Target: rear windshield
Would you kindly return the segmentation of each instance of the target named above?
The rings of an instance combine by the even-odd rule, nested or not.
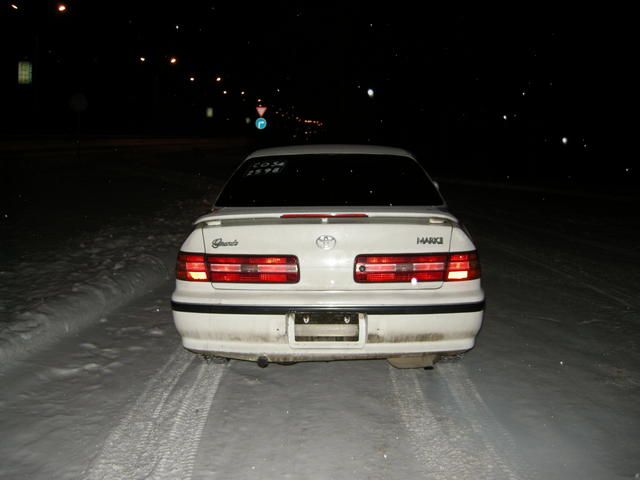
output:
[[[438,191],[417,162],[408,157],[387,155],[327,154],[310,154],[261,157],[248,160],[235,172],[219,196],[215,205],[231,207],[262,206],[391,206],[440,205],[444,203]]]

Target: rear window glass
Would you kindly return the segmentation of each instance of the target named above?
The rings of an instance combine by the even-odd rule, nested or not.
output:
[[[232,207],[255,206],[337,206],[440,205],[444,203],[439,193],[422,168],[411,158],[391,155],[315,154],[260,157],[248,160],[235,172],[219,196],[216,205]]]

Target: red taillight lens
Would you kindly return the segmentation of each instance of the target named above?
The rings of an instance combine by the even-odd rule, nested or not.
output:
[[[356,258],[354,279],[357,283],[396,282],[411,282],[414,278],[418,281],[443,281],[447,259],[447,254],[435,254],[433,255],[361,255]]]
[[[211,282],[248,283],[297,283],[300,279],[298,261],[295,256],[264,256],[242,255],[216,255],[207,257],[207,270]]]
[[[467,252],[467,253],[413,255],[361,255],[356,258],[355,265],[354,278],[357,283],[369,283],[425,281],[450,281],[471,280],[481,277],[476,252]]]
[[[471,280],[480,278],[480,266],[476,252],[468,252],[464,253],[454,253],[450,254],[447,269],[446,281],[452,281]]]
[[[176,270],[176,278],[180,280],[189,281],[208,281],[208,277],[207,275],[204,255],[200,254],[183,253],[181,252],[178,256]]]
[[[235,283],[297,283],[299,279],[299,270],[298,261],[295,256],[264,256],[242,255],[206,255],[181,252],[178,257],[176,272],[176,279],[190,281],[228,282]]]

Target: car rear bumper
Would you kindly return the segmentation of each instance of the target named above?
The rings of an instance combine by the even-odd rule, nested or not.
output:
[[[333,305],[291,306],[269,305],[219,305],[177,302],[172,302],[173,316],[185,348],[193,351],[240,359],[253,360],[264,357],[273,362],[348,359],[383,358],[431,353],[448,353],[466,351],[474,346],[475,338],[481,326],[484,307],[484,300],[465,303],[426,305],[381,305],[371,306],[351,305],[341,306]],[[305,312],[312,316],[329,312],[338,312],[352,315],[353,324],[335,327],[355,332],[357,337],[347,341],[320,340],[298,335],[308,326],[296,324],[294,312]]]

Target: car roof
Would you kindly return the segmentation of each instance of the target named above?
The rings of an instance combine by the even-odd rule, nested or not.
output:
[[[317,144],[315,145],[307,145],[285,146],[261,149],[255,151],[248,156],[247,159],[259,157],[277,156],[284,155],[301,155],[324,154],[353,154],[376,155],[387,155],[402,156],[414,158],[412,154],[404,149],[384,146],[344,144]]]

